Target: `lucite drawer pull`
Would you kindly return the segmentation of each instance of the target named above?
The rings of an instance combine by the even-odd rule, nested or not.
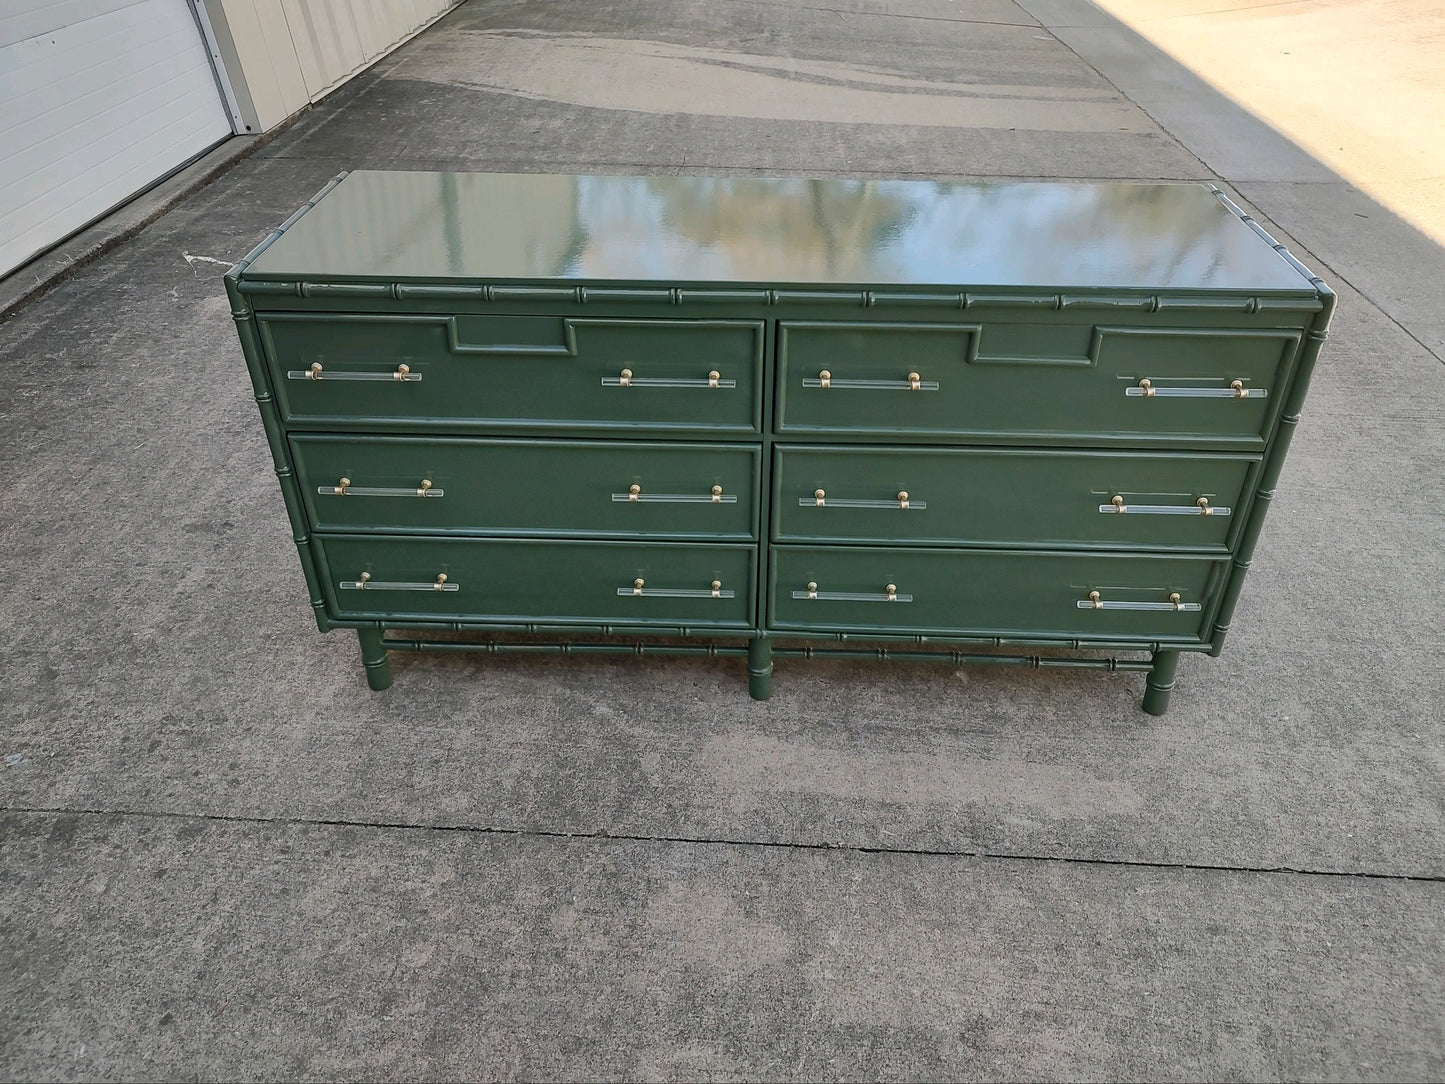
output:
[[[335,486],[319,486],[316,492],[321,495],[391,497],[439,498],[444,496],[445,491],[434,487],[430,479],[422,479],[418,487],[414,488],[398,487],[363,487],[353,486],[349,478],[342,477]]]
[[[724,590],[720,580],[713,580],[708,588],[700,589],[674,588],[646,588],[643,578],[638,578],[633,581],[632,587],[617,587],[617,596],[681,598],[704,598],[731,599],[735,597],[735,592],[730,589]]]
[[[796,600],[846,601],[867,602],[895,602],[910,603],[914,600],[911,594],[899,593],[895,584],[890,583],[886,585],[882,593],[832,592],[820,591],[816,582],[809,580],[805,590],[793,590],[790,596]]]
[[[816,378],[804,378],[801,385],[806,388],[872,390],[938,391],[940,387],[938,381],[923,380],[918,372],[909,372],[905,380],[861,379],[835,379],[829,370],[821,370]]]
[[[816,489],[811,497],[802,497],[797,500],[800,507],[833,507],[906,510],[922,510],[927,508],[927,501],[913,500],[907,491],[900,491],[893,500],[875,499],[828,498],[824,489]]]
[[[297,380],[303,379],[317,381],[325,380],[417,382],[422,380],[422,375],[412,372],[407,364],[399,364],[392,372],[325,371],[320,362],[312,364],[307,370],[294,370],[286,372],[288,379]]]
[[[718,370],[709,371],[706,378],[661,378],[635,377],[631,369],[623,368],[617,377],[602,377],[601,384],[607,387],[703,388],[720,388],[727,389],[736,387],[736,380],[729,378],[722,378]]]
[[[724,494],[722,486],[714,484],[708,494],[664,493],[643,493],[639,484],[633,483],[625,493],[614,493],[610,496],[613,502],[632,503],[694,503],[735,504],[738,499],[735,494]]]
[[[1230,399],[1263,398],[1268,397],[1268,390],[1263,388],[1245,388],[1241,380],[1233,380],[1227,388],[1187,387],[1155,387],[1150,379],[1145,378],[1140,380],[1137,386],[1130,386],[1125,389],[1125,395],[1131,397],[1226,398]]]
[[[1211,505],[1206,497],[1200,497],[1193,505],[1141,505],[1127,504],[1121,495],[1115,495],[1109,504],[1098,505],[1100,513],[1153,515],[1211,515],[1228,516],[1232,513],[1229,507]]]
[[[1201,610],[1201,606],[1197,603],[1182,602],[1179,592],[1170,593],[1167,601],[1157,602],[1111,601],[1102,600],[1099,590],[1089,591],[1088,598],[1076,602],[1077,609],[1110,610],[1196,612]]]
[[[455,592],[459,590],[459,585],[449,582],[447,574],[441,572],[433,582],[398,582],[374,581],[369,572],[362,572],[356,581],[343,581],[339,585],[342,590],[426,591]]]

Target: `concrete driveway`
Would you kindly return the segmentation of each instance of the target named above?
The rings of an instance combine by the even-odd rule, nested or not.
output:
[[[1427,236],[1104,14],[1079,0],[844,0],[827,6],[755,0],[473,0],[0,325],[0,661],[0,1075],[17,1079],[1441,1078],[1445,1071],[1445,533],[1441,249]],[[740,662],[394,656],[395,686],[369,693],[352,636],[316,634],[219,275],[339,170],[358,168],[1211,181],[1228,189],[1340,293],[1340,309],[1222,659],[1185,657],[1169,715],[1143,715],[1138,675],[781,661],[771,701],[749,701]],[[1255,150],[1230,158],[1205,143],[1233,130]]]

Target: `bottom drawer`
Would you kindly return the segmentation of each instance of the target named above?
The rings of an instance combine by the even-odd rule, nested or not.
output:
[[[1125,556],[888,548],[796,547],[772,547],[769,627],[778,630],[844,631],[861,635],[911,633],[1199,643],[1227,568],[1227,560],[1193,559],[1136,554]]]
[[[394,537],[319,536],[327,604],[338,618],[366,620],[457,620],[477,622],[713,628],[754,628],[755,546],[745,545],[574,542]]]

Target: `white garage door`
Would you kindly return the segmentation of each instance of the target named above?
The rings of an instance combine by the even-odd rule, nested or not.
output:
[[[232,130],[199,28],[187,0],[0,0],[0,275],[5,274],[225,138]]]

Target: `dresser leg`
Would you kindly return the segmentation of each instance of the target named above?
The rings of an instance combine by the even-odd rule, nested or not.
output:
[[[748,663],[749,689],[751,697],[756,700],[765,700],[770,697],[772,689],[773,662],[770,641],[765,638],[757,638],[749,640],[748,651]]]
[[[380,629],[358,628],[358,634],[363,662],[369,686],[373,690],[379,691],[388,688],[392,680],[387,650],[382,646],[382,633]]]
[[[1175,683],[1175,677],[1180,653],[1176,651],[1156,651],[1153,655],[1153,665],[1147,676],[1145,693],[1142,705],[1144,712],[1158,716],[1166,712]]]

